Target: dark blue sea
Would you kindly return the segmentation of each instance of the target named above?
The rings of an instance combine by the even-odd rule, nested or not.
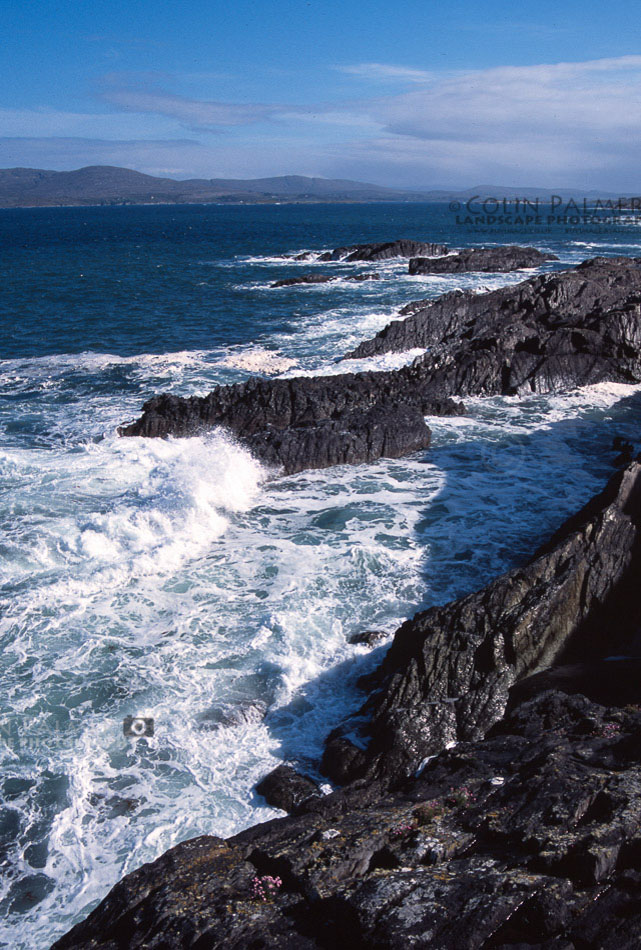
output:
[[[252,791],[256,781],[283,759],[314,770],[324,735],[363,700],[354,684],[385,652],[348,644],[350,635],[369,628],[392,632],[412,612],[468,592],[527,557],[561,520],[585,502],[612,472],[614,435],[638,439],[641,395],[637,386],[601,385],[559,395],[470,399],[467,417],[428,420],[434,432],[431,450],[407,459],[276,478],[222,431],[182,440],[119,439],[115,427],[138,416],[143,400],[160,391],[200,395],[216,384],[263,376],[331,373],[400,366],[421,351],[339,363],[337,358],[390,321],[404,303],[459,288],[481,291],[524,279],[532,273],[410,277],[402,259],[375,265],[296,263],[288,255],[347,244],[405,237],[462,245],[514,242],[556,252],[562,267],[599,254],[641,255],[641,235],[636,227],[477,232],[459,226],[446,204],[138,207],[0,210],[0,943],[17,950],[46,947],[92,908],[120,877],[187,837],[208,833],[226,836],[278,814]],[[374,268],[381,280],[272,289],[276,279],[317,270],[344,277]],[[123,735],[123,719],[129,715],[154,719],[154,735],[139,739]]]

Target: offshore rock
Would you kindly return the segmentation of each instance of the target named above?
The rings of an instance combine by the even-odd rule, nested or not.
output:
[[[415,772],[427,758],[449,743],[480,738],[503,714],[512,685],[554,663],[601,660],[608,656],[641,655],[641,605],[637,594],[641,555],[641,463],[635,462],[612,477],[604,491],[567,522],[528,564],[505,574],[476,593],[420,613],[400,627],[381,666],[367,684],[376,689],[354,719],[330,735],[323,761],[324,772],[341,784],[366,777],[392,783]],[[560,671],[541,674],[544,685],[562,689]],[[603,683],[597,698],[610,701],[617,688]],[[365,750],[348,739],[351,731],[370,741]],[[577,691],[585,690],[590,677],[585,670],[578,679]],[[627,679],[633,678],[639,662],[629,660]],[[620,696],[635,697],[637,693],[622,688]]]
[[[425,391],[453,395],[541,392],[604,381],[633,382],[641,380],[641,258],[595,258],[566,271],[532,277],[518,284],[482,294],[454,291],[437,298],[408,304],[400,313],[406,319],[392,322],[374,338],[359,345],[348,357],[362,358],[420,347],[429,349],[416,368]]]
[[[409,263],[409,271],[410,275],[423,274],[437,274],[471,272],[508,272],[521,269],[538,267],[547,262],[559,260],[554,254],[541,252],[533,247],[507,246],[468,249],[443,257],[412,257]]]
[[[421,242],[404,239],[400,239],[392,242],[359,244],[341,247],[320,254],[316,260],[323,261],[344,261],[348,262],[361,261],[381,261],[401,257],[408,258],[422,256],[429,257],[447,254],[448,246],[440,244]]]
[[[245,383],[218,387],[205,397],[179,397],[167,394],[154,397],[145,404],[140,420],[119,429],[120,435],[154,437],[195,435],[217,425],[228,429],[261,460],[289,474],[308,468],[319,468],[340,464],[354,464],[384,457],[395,458],[428,447],[430,434],[423,415],[455,415],[464,411],[463,405],[448,399],[424,397],[420,387],[413,384],[411,370],[407,372],[340,374],[333,376],[267,380],[254,378]]]
[[[377,273],[350,275],[342,277],[333,275],[317,274],[312,273],[290,278],[279,280],[271,284],[271,288],[276,288],[292,286],[300,284],[317,284],[330,283],[342,280],[354,282],[362,282],[370,280],[379,280],[381,276]]]

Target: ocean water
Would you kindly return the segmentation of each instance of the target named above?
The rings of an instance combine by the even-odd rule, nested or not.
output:
[[[476,589],[498,573],[523,561],[556,526],[601,487],[612,470],[614,435],[639,441],[641,389],[607,384],[547,397],[471,399],[464,418],[428,420],[434,432],[431,450],[407,459],[276,478],[222,431],[184,440],[119,439],[116,426],[138,415],[142,402],[155,392],[205,393],[216,383],[244,380],[253,374],[313,374],[402,365],[418,352],[337,364],[337,357],[384,326],[403,303],[459,287],[480,290],[518,281],[529,274],[408,277],[406,263],[317,265],[291,261],[287,253],[404,236],[466,246],[476,243],[527,243],[559,254],[562,266],[599,254],[641,254],[641,235],[631,228],[600,234],[552,232],[482,236],[457,229],[444,206],[414,205],[281,206],[49,209],[0,212],[0,867],[0,944],[17,950],[46,947],[93,907],[120,877],[182,840],[205,832],[225,836],[276,815],[253,791],[254,783],[283,759],[313,771],[326,733],[363,700],[354,684],[385,652],[349,645],[349,636],[367,628],[391,632],[414,611]],[[344,276],[376,268],[381,281],[270,289],[273,280],[316,269]],[[127,715],[154,718],[154,736],[130,739],[122,734]]]

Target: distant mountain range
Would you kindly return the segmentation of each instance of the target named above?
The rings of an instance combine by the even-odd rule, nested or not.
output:
[[[18,168],[0,170],[0,207],[21,207],[183,203],[302,202],[337,201],[402,201],[425,200],[421,195],[354,181],[292,176],[257,179],[199,179],[179,180],[155,177],[124,168],[109,166],[89,166],[74,171],[62,172],[38,169]]]
[[[183,203],[264,203],[287,202],[305,203],[332,202],[402,202],[462,200],[475,195],[503,197],[547,198],[554,193],[575,197],[596,196],[596,192],[546,190],[538,188],[509,188],[484,185],[462,191],[401,190],[350,180],[315,178],[295,175],[256,179],[197,179],[179,180],[155,177],[124,168],[112,166],[89,166],[66,172],[25,168],[0,169],[0,208]]]

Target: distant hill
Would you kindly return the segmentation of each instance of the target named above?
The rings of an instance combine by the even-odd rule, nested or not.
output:
[[[572,189],[511,188],[500,186],[484,185],[462,190],[410,190],[394,189],[357,181],[299,176],[294,175],[254,179],[197,179],[179,180],[156,177],[116,166],[88,166],[77,170],[65,172],[26,168],[0,169],[0,208],[180,203],[331,202],[406,202],[464,200],[476,196],[511,197],[548,199],[552,193],[577,198],[596,196],[604,198],[616,196]]]
[[[229,202],[320,201],[408,201],[425,199],[422,195],[355,181],[292,176],[257,179],[192,179],[180,181],[166,178],[159,178],[115,166],[89,166],[74,171],[64,172],[25,168],[0,169],[0,207],[31,207],[77,205],[96,205]]]

